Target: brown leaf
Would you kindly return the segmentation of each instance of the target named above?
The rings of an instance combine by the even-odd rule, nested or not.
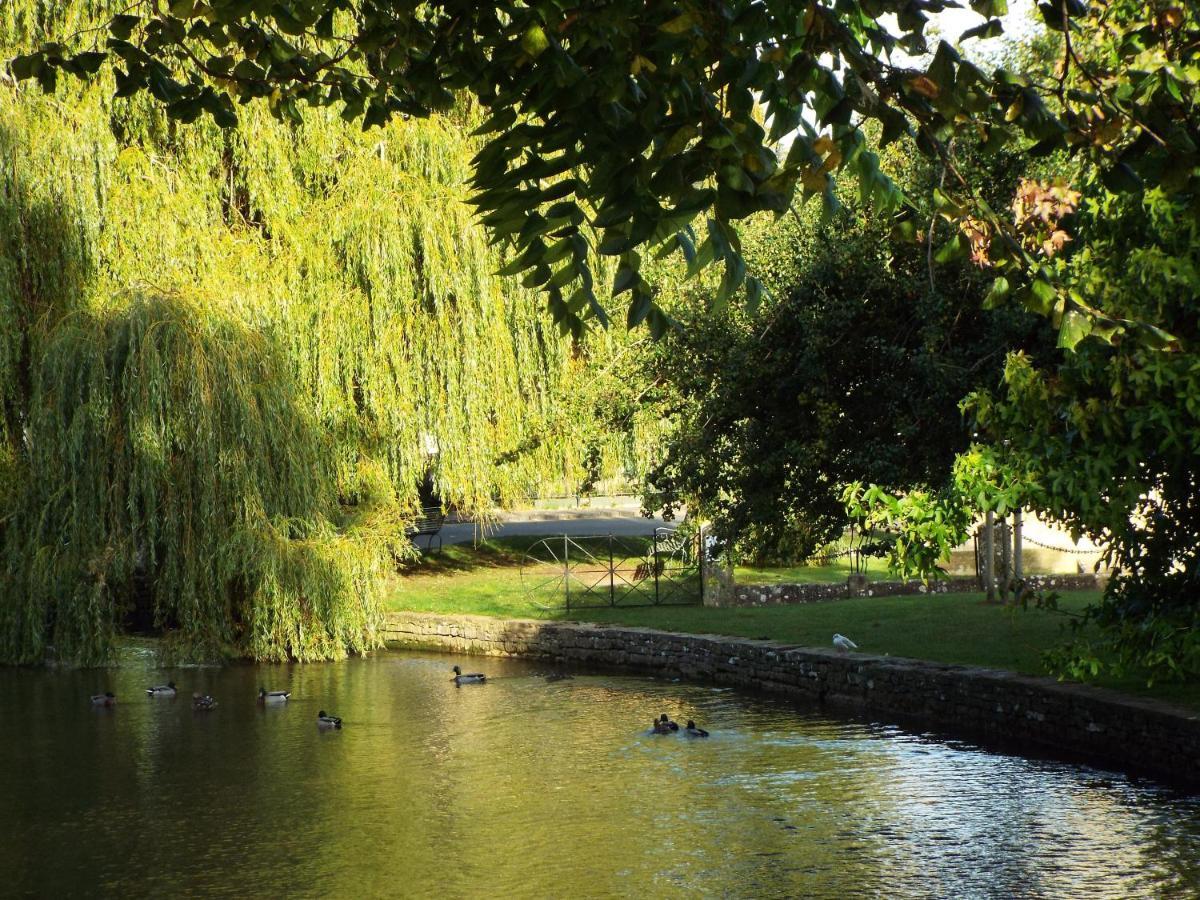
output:
[[[919,75],[907,81],[907,86],[913,91],[929,99],[936,99],[940,94],[940,88],[936,82],[924,75]]]
[[[1177,7],[1170,7],[1159,14],[1158,21],[1160,29],[1175,29],[1181,26],[1184,21],[1184,14],[1181,8]]]

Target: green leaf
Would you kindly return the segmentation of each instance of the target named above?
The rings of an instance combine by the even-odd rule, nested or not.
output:
[[[1144,186],[1142,180],[1126,162],[1119,162],[1102,172],[1101,177],[1102,182],[1107,189],[1116,193],[1140,193]]]
[[[281,32],[294,36],[302,35],[305,31],[305,25],[293,13],[288,7],[282,4],[277,4],[272,11],[274,18]],[[190,6],[190,0],[183,0],[188,2]]]
[[[960,41],[964,41],[977,38],[982,39],[986,39],[1000,36],[1003,32],[1003,27],[1000,19],[992,19],[978,26],[976,26],[965,31],[960,35]]]
[[[1059,330],[1057,346],[1069,350],[1073,350],[1077,344],[1092,332],[1092,320],[1079,310],[1072,308],[1064,314]]]
[[[614,280],[612,292],[612,296],[615,297],[624,292],[632,289],[637,285],[640,280],[640,276],[635,269],[622,265],[617,271]]]
[[[88,74],[95,74],[108,56],[102,52],[92,51],[78,54],[72,57],[71,61],[80,72]]]
[[[242,59],[234,68],[232,72],[233,77],[242,80],[247,81],[262,80],[265,76],[264,70],[254,61],[247,59]]]
[[[141,21],[140,17],[126,14],[120,14],[113,17],[109,24],[109,32],[113,38],[120,40],[128,40],[134,29],[138,26]]]
[[[763,292],[763,286],[760,280],[755,277],[748,277],[746,280],[746,305],[747,309],[751,314],[755,313],[760,305]]]
[[[681,34],[692,29],[695,24],[694,14],[690,12],[685,12],[667,21],[659,26],[659,30],[669,34]]]
[[[520,40],[520,47],[526,55],[532,58],[537,58],[551,45],[543,28],[539,25],[533,23],[523,33]]]
[[[988,18],[992,18],[1005,15],[1008,11],[1007,0],[970,0],[970,8],[980,15]]]
[[[912,219],[905,219],[893,225],[891,235],[895,240],[907,243],[912,243],[917,240],[918,226],[917,222]]]
[[[1051,315],[1058,300],[1058,293],[1054,286],[1042,277],[1038,276],[1031,280],[1028,291],[1029,295],[1025,302],[1026,308],[1045,316]]]
[[[956,232],[953,236],[940,247],[934,254],[934,260],[941,265],[966,256],[969,249],[968,243],[961,233]]]
[[[15,57],[10,63],[10,68],[14,77],[19,80],[24,80],[35,76],[44,64],[42,53],[34,53]]]
[[[1008,296],[1010,292],[1010,286],[1007,278],[1003,276],[998,276],[993,282],[987,294],[982,302],[983,309],[993,309],[998,307]]]
[[[651,295],[646,291],[635,291],[630,303],[627,315],[627,327],[631,329],[642,323],[650,313],[652,306]]]

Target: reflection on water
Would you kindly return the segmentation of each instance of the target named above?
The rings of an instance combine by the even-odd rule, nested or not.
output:
[[[724,896],[1055,897],[1187,896],[1200,892],[1200,800],[1110,774],[1057,763],[994,755],[882,726],[836,719],[718,688],[606,674],[546,684],[531,662],[488,660],[493,683],[456,689],[450,682],[451,657],[389,653],[339,664],[149,670],[143,664],[86,672],[0,670],[0,781],[4,786],[0,857],[7,892],[53,896],[110,893],[270,896],[300,895],[597,896],[691,892]],[[708,741],[647,734],[651,718],[662,711],[711,729]],[[259,684],[295,692],[287,706],[262,708],[254,700]],[[143,687],[171,677],[182,689],[175,700],[146,698]],[[318,732],[314,718],[321,707],[345,719],[342,732]],[[116,709],[91,709],[86,698],[107,689],[118,693]],[[214,694],[217,710],[193,714],[191,690]]]

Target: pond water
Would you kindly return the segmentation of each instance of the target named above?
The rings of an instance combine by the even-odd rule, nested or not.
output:
[[[586,896],[698,894],[724,896],[1051,897],[1194,896],[1200,894],[1200,798],[1075,765],[987,753],[977,748],[709,686],[603,673],[548,683],[535,663],[511,660],[456,660],[494,677],[488,685],[456,687],[449,681],[452,656],[387,653],[337,664],[155,670],[141,662],[92,671],[0,670],[0,785],[0,858],[5,894],[303,896]],[[681,722],[692,717],[713,732],[709,740],[647,734],[651,717],[665,711]],[[254,702],[259,684],[295,692],[287,706],[263,709]],[[142,689],[172,677],[182,689],[178,699],[148,699]],[[191,711],[190,691],[212,693],[221,705],[207,714]],[[315,717],[320,708],[344,717],[343,731],[319,732]],[[87,696],[108,689],[118,695],[115,709],[92,709]]]

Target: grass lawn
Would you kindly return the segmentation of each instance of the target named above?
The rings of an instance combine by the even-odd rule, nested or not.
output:
[[[529,601],[520,568],[526,549],[535,539],[524,537],[488,541],[480,546],[452,545],[410,567],[388,585],[387,605],[391,609],[531,618],[564,619],[639,626],[694,633],[713,633],[755,638],[765,637],[805,646],[828,647],[835,631],[854,639],[863,652],[1005,669],[1035,675],[1045,674],[1040,655],[1064,637],[1068,616],[1039,610],[1012,610],[984,603],[978,594],[921,595],[900,597],[866,597],[792,606],[717,609],[698,606],[642,607],[544,610]],[[1200,684],[1158,684],[1149,689],[1136,677],[1102,679],[1100,685],[1200,708]],[[1096,599],[1096,592],[1069,592],[1063,594],[1059,606],[1074,613]]]

